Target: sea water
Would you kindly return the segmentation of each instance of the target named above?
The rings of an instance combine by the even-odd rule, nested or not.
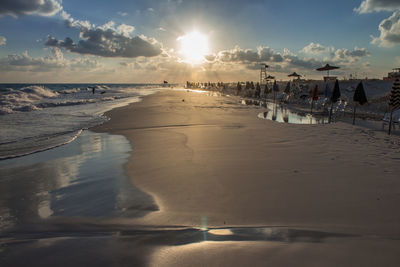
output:
[[[108,110],[134,102],[140,101],[141,97],[151,94],[161,89],[161,85],[137,84],[49,84],[42,85],[35,84],[0,84],[0,159],[11,158],[49,149],[72,141],[84,130],[109,120],[103,114]]]

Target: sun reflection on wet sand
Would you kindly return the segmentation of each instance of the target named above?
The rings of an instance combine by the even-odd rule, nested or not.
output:
[[[61,147],[20,158],[11,159],[0,162],[0,171],[2,175],[0,182],[0,226],[7,227],[18,224],[20,226],[38,220],[56,216],[69,217],[108,217],[112,216],[123,217],[135,217],[144,215],[149,212],[157,209],[151,197],[136,188],[126,176],[123,167],[131,151],[129,142],[123,136],[95,133],[86,131],[72,143]]]

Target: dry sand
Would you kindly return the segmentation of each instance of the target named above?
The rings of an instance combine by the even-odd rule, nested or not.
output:
[[[207,228],[246,227],[259,230],[236,242],[237,233],[223,242],[206,242],[176,246],[155,246],[148,263],[152,265],[241,265],[252,262],[257,265],[292,266],[303,262],[304,266],[397,266],[400,262],[400,212],[400,144],[398,136],[389,137],[383,132],[375,131],[341,122],[327,125],[300,125],[284,124],[258,119],[257,115],[264,109],[241,105],[238,98],[175,90],[167,90],[148,97],[141,102],[111,111],[107,114],[112,120],[93,130],[125,135],[133,145],[133,152],[126,166],[127,173],[136,186],[153,196],[160,209],[135,222],[152,226],[163,225]],[[285,233],[294,229],[309,229],[309,234],[281,239],[268,238],[254,242],[252,238],[272,229],[281,229]],[[329,235],[315,239],[323,233],[340,233],[344,236]]]

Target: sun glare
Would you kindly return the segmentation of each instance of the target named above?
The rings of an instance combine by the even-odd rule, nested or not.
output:
[[[198,32],[192,32],[183,36],[182,36],[177,39],[181,45],[180,52],[183,56],[186,62],[193,64],[198,64],[204,62],[204,57],[209,53],[209,49],[208,40],[207,36]]]

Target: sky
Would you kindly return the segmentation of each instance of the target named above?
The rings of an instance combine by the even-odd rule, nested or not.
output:
[[[318,0],[250,0],[246,1],[230,0],[115,0],[111,1],[101,0],[0,0],[0,83],[160,83],[165,80],[171,83],[181,83],[186,81],[213,82],[258,81],[261,64],[269,64],[268,73],[280,79],[288,79],[287,75],[295,70],[307,79],[321,79],[324,74],[314,70],[328,63],[341,68],[332,73],[341,78],[358,77],[381,78],[394,68],[400,66],[400,0],[338,0],[334,1]]]

